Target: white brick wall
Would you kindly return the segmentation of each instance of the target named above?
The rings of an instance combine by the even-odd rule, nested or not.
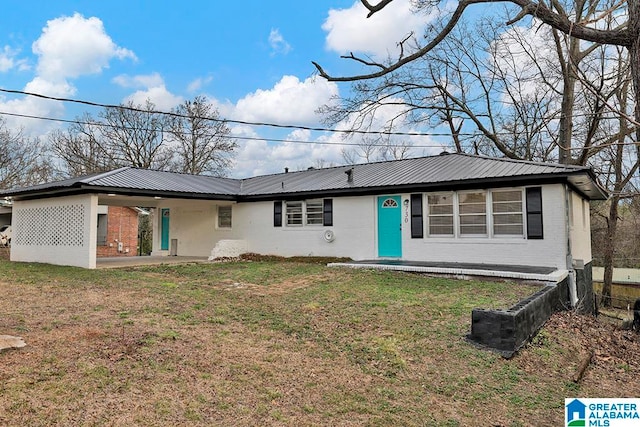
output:
[[[283,227],[273,227],[273,201],[237,204],[234,212],[234,222],[238,219],[240,237],[248,242],[248,250],[251,252],[284,256],[326,256],[349,257],[356,259],[369,259],[375,257],[375,198],[370,196],[364,197],[333,197],[333,226],[323,226],[319,225],[295,227],[287,227],[283,211]],[[328,229],[334,233],[335,239],[331,242],[324,241],[324,233]]]
[[[572,220],[570,224],[571,252],[574,260],[581,259],[586,264],[592,261],[590,226],[590,210],[589,202],[574,192],[570,192],[572,208],[570,211],[572,215]]]
[[[170,239],[178,239],[178,255],[209,256],[220,241],[242,241],[248,252],[286,256],[325,256],[348,257],[356,260],[377,259],[376,195],[356,197],[333,197],[333,226],[315,226],[287,227],[283,211],[283,227],[273,227],[273,201],[242,203],[233,204],[232,219],[232,229],[216,229],[216,202],[194,201],[167,201],[161,206],[171,208]],[[529,240],[525,238],[435,238],[411,239],[410,222],[404,222],[407,207],[402,206],[402,259],[421,261],[464,262],[515,265],[545,266],[566,269],[567,233],[565,222],[565,193],[563,184],[554,184],[542,186],[544,236],[543,240]],[[590,246],[589,233],[583,230],[581,223],[579,232],[571,233],[575,256],[590,261]],[[159,254],[160,237],[158,227],[160,219],[156,214],[154,240],[154,253]],[[331,242],[325,241],[323,233],[330,229],[336,238]],[[411,198],[409,194],[400,194],[403,200]],[[575,195],[574,204],[581,200]],[[581,207],[577,212],[582,216]]]
[[[566,241],[564,189],[561,184],[542,186],[544,240],[530,240],[523,238],[512,238],[508,237],[496,238],[437,238],[411,239],[410,223],[403,223],[403,258],[413,260],[452,262],[461,262],[514,265],[545,266],[566,269]],[[403,200],[408,199],[409,194],[402,194]]]

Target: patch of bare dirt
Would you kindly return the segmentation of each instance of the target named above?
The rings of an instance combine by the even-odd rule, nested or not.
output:
[[[607,320],[587,315],[579,315],[569,311],[553,314],[539,335],[518,357],[518,363],[529,372],[554,372],[570,381],[575,381],[580,363],[593,354],[576,391],[576,395],[580,394],[580,390],[585,390],[588,395],[582,397],[637,397],[640,393],[640,334],[631,330],[625,330]],[[543,345],[554,350],[554,361],[552,367],[542,351],[535,351]]]
[[[219,284],[226,290],[246,290],[251,293],[257,295],[281,295],[298,289],[302,289],[310,286],[322,280],[326,279],[326,275],[311,275],[303,277],[295,278],[278,283],[270,284],[267,286],[260,285],[252,283],[239,282],[231,280],[224,280]]]
[[[337,257],[298,256],[292,257],[284,257],[272,255],[265,255],[254,253],[246,253],[240,255],[237,259],[241,261],[252,261],[271,262],[276,261],[280,262],[284,261],[293,262],[312,263],[325,264],[335,262],[347,262],[352,260],[351,258]]]

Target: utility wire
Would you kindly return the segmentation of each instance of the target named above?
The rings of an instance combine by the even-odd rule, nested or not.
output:
[[[26,91],[0,88],[0,92],[29,96],[54,101],[74,103],[96,107],[114,109],[120,109],[142,113],[163,115],[180,118],[196,118],[215,122],[288,129],[304,130],[333,133],[369,135],[402,136],[417,136],[452,137],[452,133],[430,133],[387,131],[383,130],[377,131],[338,129],[281,124],[262,122],[254,122],[229,119],[185,115],[174,112],[169,112],[157,110],[147,110],[131,106],[107,104],[84,100],[60,97],[55,97]],[[249,140],[264,140],[274,142],[285,142],[307,144],[357,146],[364,145],[361,143],[306,141],[259,137],[244,137],[228,135],[228,139]],[[85,122],[77,120],[62,119],[5,112],[0,112],[0,115],[19,117],[66,123],[74,123],[101,126],[115,127],[115,126],[99,122]],[[593,149],[622,145],[638,145],[634,142],[627,143],[614,143],[594,146]],[[443,145],[410,145],[414,148],[439,148]],[[457,133],[457,135],[471,137],[478,136],[482,137],[483,133]],[[364,143],[373,147],[380,146],[387,146],[387,144]],[[571,147],[571,151],[583,151],[584,147]],[[497,134],[510,135],[509,131]],[[136,128],[127,128],[132,130]]]
[[[123,105],[104,104],[90,101],[67,98],[49,96],[41,94],[23,91],[0,88],[0,92],[29,96],[49,100],[74,103],[96,107],[115,109],[120,109],[137,112],[157,114],[181,118],[195,118],[224,123],[229,123],[242,125],[270,127],[284,129],[306,130],[311,131],[338,133],[373,134],[378,135],[409,136],[430,136],[430,134],[415,132],[386,131],[384,130],[376,131],[341,129],[336,129],[298,125],[280,124],[264,122],[255,122],[221,118],[190,116],[177,113],[155,110],[147,110],[131,106]],[[449,136],[447,133],[441,136]]]
[[[126,126],[118,126],[101,122],[91,122],[79,120],[73,120],[38,116],[0,111],[0,115],[40,120],[73,124],[78,124],[102,127],[122,128],[130,130],[137,130],[152,131],[157,129],[142,128],[138,128]],[[296,140],[266,137],[255,137],[231,135],[227,135],[223,138],[238,140],[261,141],[292,143],[326,145],[353,146],[359,146],[363,145],[362,143],[352,142],[328,141],[314,141]],[[410,148],[442,148],[442,145],[427,145],[422,144],[418,145],[411,145]],[[388,146],[388,144],[365,143],[367,146],[382,147]],[[450,136],[450,134],[442,133],[434,133],[423,136]],[[474,136],[480,136],[480,134],[461,134],[459,135]],[[205,135],[208,136],[217,136],[215,135]]]

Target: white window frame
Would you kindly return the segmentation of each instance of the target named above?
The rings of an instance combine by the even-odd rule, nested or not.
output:
[[[456,205],[457,209],[457,228],[458,236],[462,238],[483,238],[490,237],[491,224],[490,223],[490,212],[488,208],[488,199],[490,198],[488,192],[484,190],[470,190],[468,191],[462,191],[457,193],[458,196]],[[468,194],[484,194],[484,213],[462,213],[460,208],[462,203],[461,202],[462,196]],[[484,225],[485,229],[485,233],[463,233],[462,217],[480,216],[482,215],[485,217]],[[476,203],[472,203],[481,207],[482,203]]]
[[[486,190],[468,190],[460,191],[423,193],[423,215],[426,231],[424,236],[431,239],[444,238],[455,238],[470,239],[474,238],[485,239],[503,239],[526,238],[526,232],[527,228],[526,219],[526,187],[510,187],[508,188],[502,188]],[[495,215],[510,214],[521,214],[522,233],[518,234],[496,234],[494,228],[493,194],[501,192],[521,192],[520,208],[519,212],[507,212],[495,214]],[[460,214],[460,201],[463,195],[470,193],[482,193],[485,197],[485,221],[486,233],[482,234],[462,234],[461,217],[481,214],[476,213]],[[430,226],[431,222],[431,218],[446,215],[431,214],[430,209],[429,196],[435,196],[437,195],[451,195],[452,205],[453,227],[453,234],[432,234]]]
[[[443,238],[451,238],[456,237],[456,210],[457,200],[455,192],[435,192],[433,193],[426,193],[424,196],[424,204],[426,208],[426,237]],[[431,214],[430,209],[431,204],[429,201],[429,196],[451,196],[451,214]],[[439,234],[431,233],[431,219],[437,217],[451,217],[452,223],[452,234]]]
[[[285,201],[284,216],[284,224],[288,227],[302,227],[304,224],[304,209],[305,211],[304,201]],[[299,221],[297,218],[299,215]]]
[[[324,212],[324,199],[313,199],[309,200],[304,200],[304,224],[308,226],[321,226],[324,224],[324,220],[323,216]],[[315,212],[310,212],[310,208],[316,210]],[[318,207],[320,211],[317,211]],[[311,222],[313,218],[313,222]]]
[[[233,224],[233,210],[232,205],[218,205],[217,207],[216,229],[231,229]],[[229,213],[228,217],[229,219],[229,225],[224,225],[221,223],[221,219],[225,218],[226,215],[221,215],[221,209],[227,209],[228,207]]]
[[[503,188],[501,189],[495,189],[490,191],[490,197],[488,201],[488,209],[490,213],[490,220],[488,224],[490,223],[490,228],[492,237],[499,238],[524,238],[526,230],[525,216],[526,218],[525,199],[525,188]],[[506,193],[509,192],[516,192],[520,193],[520,210],[517,212],[494,212],[494,194],[499,193]],[[519,214],[521,218],[520,224],[522,228],[520,233],[514,234],[497,234],[495,231],[495,217],[505,215],[515,215]],[[514,202],[504,202],[500,201],[495,203],[512,203]]]

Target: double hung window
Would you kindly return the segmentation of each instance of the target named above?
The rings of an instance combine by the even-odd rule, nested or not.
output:
[[[497,236],[506,235],[517,235],[522,236],[524,231],[523,218],[522,190],[510,190],[508,191],[495,191],[491,192],[492,198],[493,226],[493,234]]]
[[[486,192],[469,192],[459,194],[459,227],[461,236],[487,236],[487,215]]]
[[[232,228],[232,206],[218,206],[218,215],[217,224],[218,228]]]
[[[317,226],[333,226],[333,199],[313,199],[301,201],[278,201],[274,202],[274,227],[281,227],[284,213],[284,225],[288,227]]]
[[[497,189],[486,191],[469,191],[430,193],[426,194],[426,206],[427,224],[426,228],[428,237],[525,237],[525,219],[531,208],[525,209],[523,189]],[[420,225],[420,212],[412,209],[412,221]],[[412,197],[412,208],[421,206],[414,199],[420,196],[415,194]],[[420,237],[420,233],[412,232],[412,237]],[[530,233],[526,234],[530,238]]]
[[[432,194],[427,196],[428,216],[428,236],[454,236],[454,208],[453,193],[442,193],[440,194]]]

